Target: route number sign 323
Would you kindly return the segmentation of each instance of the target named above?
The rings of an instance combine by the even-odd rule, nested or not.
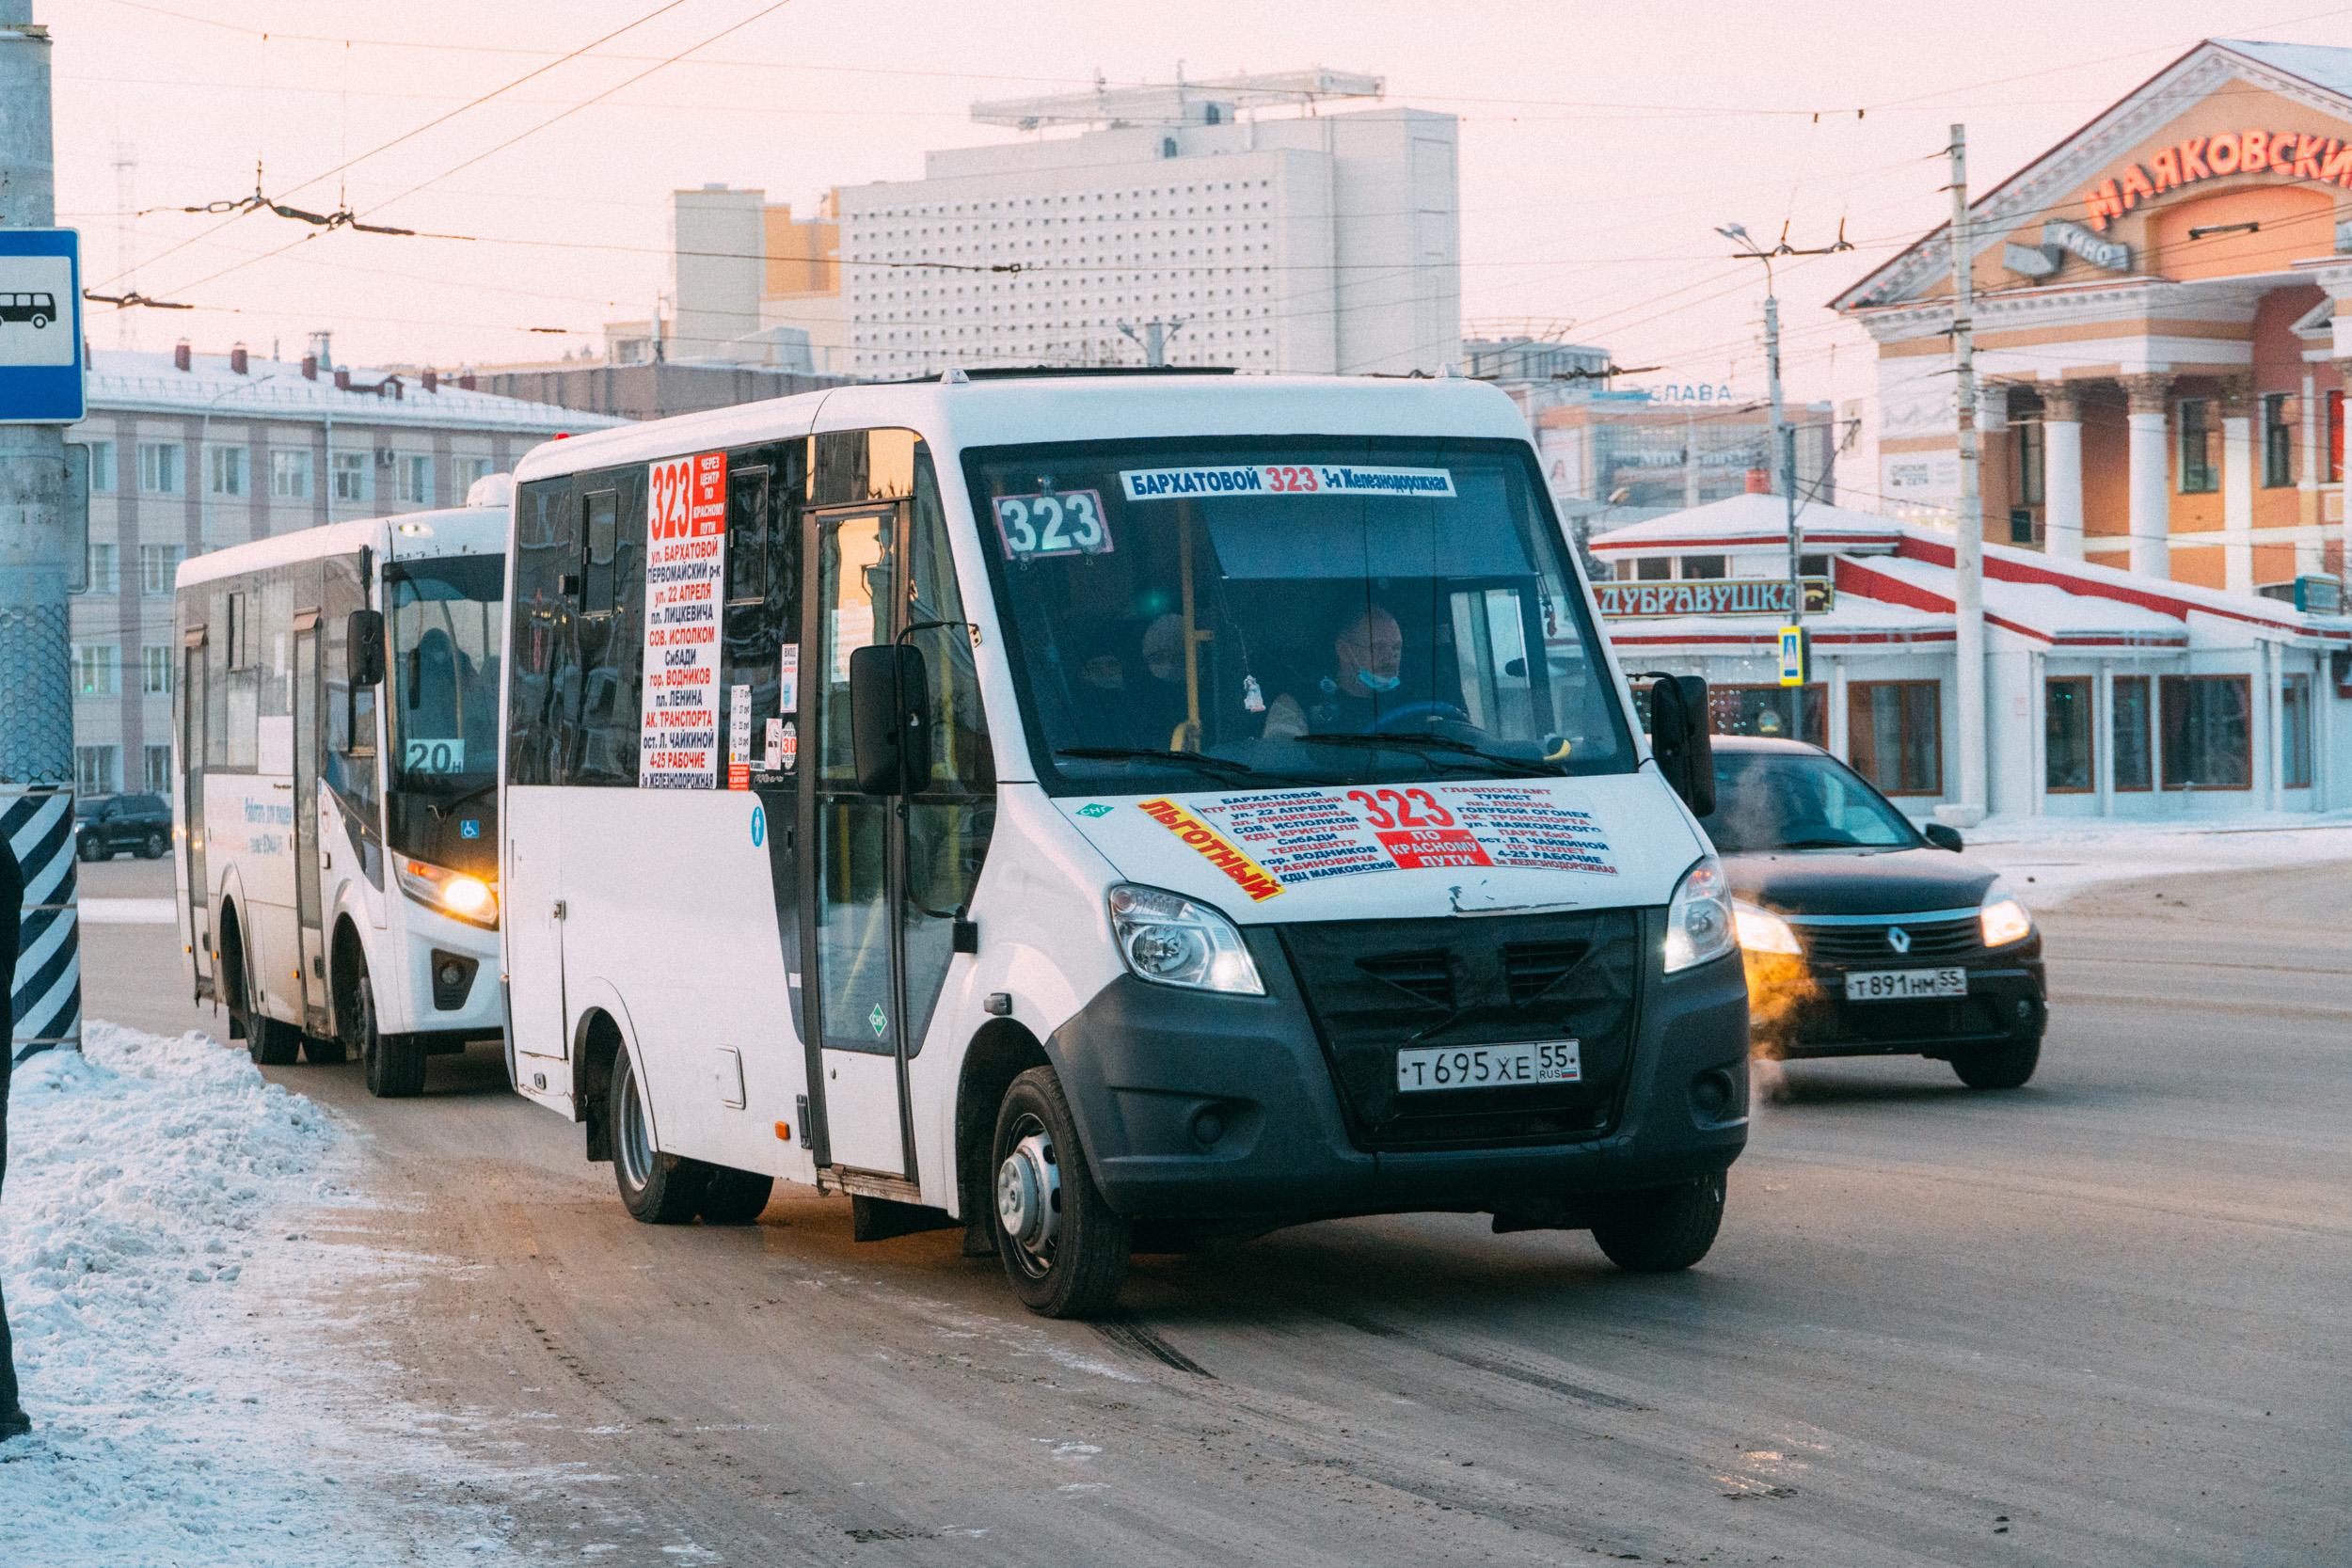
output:
[[[1109,553],[1114,546],[1099,493],[1091,488],[1057,493],[996,497],[993,501],[994,517],[1007,561],[1022,562],[1058,557]]]

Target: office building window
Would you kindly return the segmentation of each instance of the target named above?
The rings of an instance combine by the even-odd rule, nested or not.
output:
[[[166,495],[180,494],[183,488],[183,450],[178,442],[155,442],[138,444],[139,489],[146,494]]]
[[[184,547],[177,545],[143,544],[138,547],[142,594],[149,596],[168,596],[174,593],[177,570],[184,557]]]
[[[210,494],[227,497],[242,497],[247,493],[248,451],[245,446],[208,446],[205,450],[207,489]]]
[[[454,498],[462,502],[466,494],[473,484],[494,471],[491,458],[485,456],[465,456],[454,459],[455,478]]]
[[[2045,680],[2045,789],[2052,793],[2084,793],[2096,787],[2094,737],[2095,724],[2093,678],[2087,675],[2051,677]]]
[[[2250,713],[2250,678],[2243,675],[2169,675],[2161,677],[2159,690],[2162,728],[2162,785],[2166,790],[2240,789],[2249,787],[2251,780]]]
[[[120,749],[115,745],[91,745],[75,747],[76,791],[86,797],[116,794],[120,792]]]
[[[119,648],[112,643],[77,643],[71,644],[71,657],[75,692],[85,696],[108,696],[119,693]]]
[[[174,664],[174,651],[171,647],[150,644],[141,647],[141,692],[148,695],[169,695],[172,690]]]
[[[356,452],[334,452],[331,457],[331,499],[337,501],[364,502],[370,499],[372,492],[371,454],[365,451]]]
[[[2292,425],[2289,419],[2289,396],[2284,393],[2265,394],[2261,400],[2263,426],[2264,483],[2266,487],[2282,487],[2296,484],[2298,481],[2295,469]]]
[[[1848,688],[1850,765],[1884,793],[1891,795],[1942,795],[1939,684],[1933,681],[1853,682]]]
[[[119,546],[113,543],[92,540],[87,545],[86,562],[87,580],[87,592],[93,594],[113,594],[119,591]]]
[[[2045,504],[2045,430],[2039,421],[2013,425],[2014,439],[2016,497],[2021,505],[2031,507]]]
[[[305,499],[310,496],[312,481],[312,453],[307,450],[274,450],[270,454],[270,485],[273,498],[283,499]]]
[[[146,792],[169,797],[173,790],[172,748],[167,744],[143,746],[143,787]]]
[[[433,505],[433,460],[429,454],[403,453],[396,456],[397,498],[401,504],[422,507]]]
[[[2142,675],[2117,675],[2113,679],[2110,739],[2113,760],[2113,787],[2118,791],[2143,791],[2152,788],[2150,677]]]
[[[2218,467],[2216,451],[2217,432],[2211,416],[2212,404],[2208,399],[2181,400],[2175,406],[2178,451],[2177,488],[2181,494],[2212,493],[2218,489]]]
[[[113,440],[94,440],[87,443],[88,449],[90,489],[95,494],[112,494],[118,490],[117,446]]]
[[[2280,715],[2281,751],[2281,788],[2310,788],[2312,784],[2312,679],[2308,673],[2287,674],[2281,683]]]
[[[1818,746],[1826,746],[1827,698],[1825,686],[1815,684],[1803,688],[1803,713],[1799,715],[1799,689],[1756,685],[1709,686],[1710,727],[1714,734],[1802,739]]]

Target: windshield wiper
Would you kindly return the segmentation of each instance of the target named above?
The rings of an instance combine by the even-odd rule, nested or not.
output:
[[[1056,756],[1084,760],[1170,762],[1192,767],[1204,771],[1223,771],[1239,775],[1257,775],[1261,770],[1247,763],[1195,751],[1108,746],[1084,746],[1057,749]]]
[[[1894,847],[1894,846],[1872,846],[1851,839],[1829,839],[1815,838],[1786,841],[1775,846],[1779,849],[1820,849],[1830,848],[1851,849],[1873,847]]]
[[[1534,776],[1561,777],[1557,768],[1538,760],[1494,752],[1455,737],[1433,735],[1394,736],[1343,732],[1309,732],[1293,737],[1300,742],[1359,749],[1396,749],[1450,753]]]
[[[446,800],[437,801],[428,797],[424,802],[437,820],[445,820],[466,803],[485,796],[495,789],[497,784],[494,779],[457,794]],[[422,791],[412,791],[421,796]]]

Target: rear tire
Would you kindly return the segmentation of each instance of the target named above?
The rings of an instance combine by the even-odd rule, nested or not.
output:
[[[140,858],[151,860],[163,858],[168,847],[165,835],[159,832],[151,832],[143,842],[140,853]]]
[[[356,953],[338,1005],[338,1018],[343,1033],[343,1048],[361,1061],[367,1090],[375,1098],[411,1098],[421,1094],[425,1078],[425,1055],[421,1044],[402,1037],[388,1037],[381,1032],[373,998],[372,979],[364,958]]]
[[[2033,1075],[2037,1068],[2042,1041],[2038,1038],[1977,1048],[1951,1059],[1951,1068],[1965,1085],[1976,1090],[2006,1090],[2023,1086]]]
[[[652,1123],[627,1048],[616,1053],[610,1092],[613,1161],[617,1189],[628,1212],[644,1224],[683,1225],[693,1220],[711,1184],[714,1167],[698,1161],[663,1153],[656,1147]]]
[[[992,1148],[993,1226],[1001,1262],[1015,1292],[1031,1310],[1051,1318],[1089,1318],[1110,1310],[1128,1270],[1132,1248],[1131,1222],[1112,1210],[1092,1179],[1067,1099],[1052,1068],[1040,1066],[1021,1073],[1010,1085],[1000,1106]]]
[[[1692,1267],[1708,1254],[1720,1227],[1727,1190],[1724,1174],[1717,1172],[1671,1186],[1618,1195],[1609,1199],[1609,1214],[1593,1227],[1594,1240],[1613,1264],[1632,1274],[1675,1272]]]
[[[713,1166],[698,1210],[702,1220],[707,1226],[741,1226],[756,1222],[771,1198],[774,1178],[728,1167]]]

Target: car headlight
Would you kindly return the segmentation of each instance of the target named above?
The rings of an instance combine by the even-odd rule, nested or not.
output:
[[[1667,909],[1667,927],[1662,951],[1663,972],[1671,974],[1732,952],[1737,944],[1735,915],[1727,880],[1718,859],[1710,853],[1694,863],[1677,885]]]
[[[409,896],[465,921],[493,929],[498,926],[498,898],[494,887],[484,879],[401,855],[394,862],[400,885]]]
[[[1122,883],[1110,891],[1107,903],[1117,947],[1129,971],[1140,979],[1159,984],[1220,992],[1263,996],[1264,987],[1249,953],[1233,925],[1219,911],[1169,892]]]
[[[1779,915],[1742,901],[1734,900],[1735,928],[1739,945],[1746,951],[1802,956],[1802,945],[1789,923]]]
[[[1979,921],[1983,944],[1989,948],[2005,946],[2024,940],[2033,932],[2031,917],[2004,882],[1996,879],[1986,892],[1979,911]]]

